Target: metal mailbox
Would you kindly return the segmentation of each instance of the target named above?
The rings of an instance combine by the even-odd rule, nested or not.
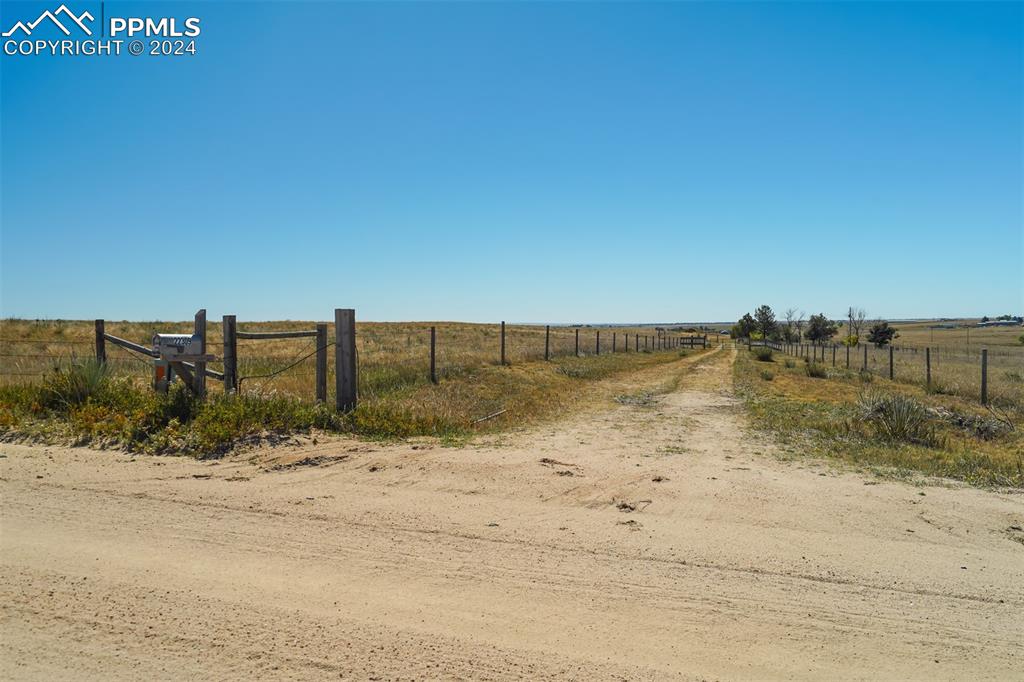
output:
[[[167,361],[184,361],[201,360],[205,358],[203,351],[203,341],[201,335],[189,334],[158,334],[153,335],[153,347],[159,359]]]

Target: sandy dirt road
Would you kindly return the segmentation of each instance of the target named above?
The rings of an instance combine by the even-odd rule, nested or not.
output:
[[[1018,495],[881,481],[811,462],[783,462],[745,429],[742,413],[731,393],[730,350],[696,362],[692,358],[605,383],[607,393],[634,393],[681,376],[674,391],[459,448],[428,444],[378,445],[340,439],[269,449],[212,462],[49,447],[1,446],[2,532],[0,536],[0,674],[4,679],[323,678],[925,679],[1024,679],[1024,533],[1024,500]]]

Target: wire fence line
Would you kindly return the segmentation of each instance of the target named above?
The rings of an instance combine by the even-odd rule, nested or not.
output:
[[[867,373],[902,383],[919,385],[931,391],[975,399],[984,404],[1024,406],[1024,350],[1010,347],[996,348],[973,348],[899,346],[862,344],[853,347],[837,344],[781,343],[769,342],[770,347],[787,354],[838,369]],[[750,348],[764,342],[744,340],[743,344]]]
[[[358,362],[357,383],[359,396],[375,397],[405,386],[457,377],[480,367],[616,353],[661,352],[681,348],[705,348],[709,342],[707,336],[666,328],[516,325],[494,324],[363,323],[358,325],[353,345]],[[205,344],[217,357],[204,365],[208,375],[221,375],[226,389],[253,392],[277,391],[307,398],[313,391],[321,401],[338,391],[323,387],[325,375],[337,375],[337,355],[327,351],[337,346],[337,334],[323,332],[323,343],[311,336],[318,330],[246,330],[235,325],[233,333],[225,315],[225,323],[213,329]],[[0,381],[31,381],[73,363],[98,356],[95,339],[48,339],[37,334],[20,337],[0,336]],[[101,352],[112,374],[147,382],[153,380],[153,359],[108,341]],[[99,332],[104,338],[149,347],[153,329],[133,329],[113,323]],[[176,332],[186,332],[185,325],[169,326]]]

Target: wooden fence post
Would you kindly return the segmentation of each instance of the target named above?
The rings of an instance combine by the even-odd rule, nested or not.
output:
[[[930,347],[926,347],[925,361],[926,367],[926,386],[930,391],[931,385],[931,366],[930,351]]]
[[[836,356],[837,348],[835,344],[832,344],[832,366],[835,367],[836,365]]]
[[[575,333],[575,356],[579,358],[579,328],[576,328]]]
[[[336,387],[336,410],[346,412],[356,409],[357,404],[357,377],[355,313],[354,309],[335,309],[335,335],[336,375],[335,379]]]
[[[862,371],[868,371],[868,349],[867,345],[863,345],[863,366]]]
[[[199,335],[201,339],[200,348],[200,354],[206,355],[206,334],[207,330],[206,315],[206,309],[200,309],[196,314],[194,320],[194,334]],[[193,385],[195,394],[200,397],[205,396],[206,390],[206,362],[197,361],[195,364],[195,370],[193,378]]]
[[[889,379],[892,380],[894,379],[894,349],[890,344],[889,351]]]
[[[988,349],[984,347],[981,352],[981,405],[988,405],[987,376],[987,369]]]
[[[595,354],[600,356],[600,330],[596,331],[596,350]]]
[[[846,369],[850,369],[850,348],[851,348],[848,344],[846,347]]]
[[[639,334],[635,332],[634,336],[635,348],[635,352],[639,352]]]
[[[506,363],[506,346],[505,325],[505,321],[501,321],[500,326],[500,363],[503,367]]]
[[[430,331],[430,379],[432,383],[437,384],[436,363],[436,326],[431,326]]]
[[[328,365],[327,361],[328,339],[328,328],[326,324],[317,324],[315,337],[316,349],[315,369],[316,373],[316,401],[323,403],[327,401],[327,371]]]
[[[550,325],[546,325],[545,338],[545,344],[544,357],[545,361],[548,361],[550,357]]]
[[[102,364],[106,363],[104,319],[95,319],[95,347],[96,359],[98,363]]]
[[[224,373],[223,384],[225,393],[233,393],[237,391],[238,382],[237,361],[237,338],[236,329],[237,321],[235,315],[223,315],[222,320],[223,360]]]
[[[613,336],[612,351],[613,355],[616,352],[617,334],[616,332],[613,332]]]

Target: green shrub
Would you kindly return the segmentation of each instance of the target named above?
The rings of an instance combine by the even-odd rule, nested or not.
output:
[[[773,352],[771,348],[767,347],[759,347],[753,350],[755,356],[758,361],[763,362],[773,362]]]
[[[805,367],[806,376],[813,378],[827,378],[828,375],[827,370],[824,366],[810,361]]]
[[[899,394],[889,394],[878,392],[868,392],[860,396],[857,405],[860,419],[871,426],[879,437],[892,441],[898,441],[939,447],[943,445],[928,410],[920,403],[912,398]]]
[[[760,374],[761,378],[766,381],[773,381],[774,375],[770,370],[766,369],[761,369]]]
[[[796,362],[792,359],[787,358],[784,362],[784,366],[787,368],[791,369],[796,367]]]
[[[110,376],[106,365],[93,359],[75,361],[67,368],[58,368],[44,377],[39,395],[41,406],[52,409],[68,409],[84,403],[92,397],[97,397],[106,389],[110,382]]]

